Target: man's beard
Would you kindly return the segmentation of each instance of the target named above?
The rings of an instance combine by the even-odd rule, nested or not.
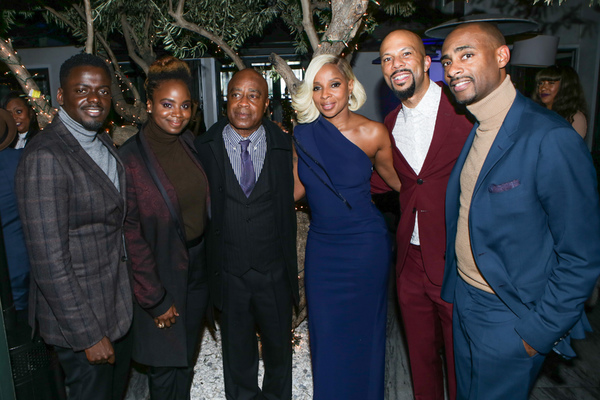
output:
[[[412,82],[410,86],[401,90],[393,89],[393,91],[395,95],[398,99],[402,101],[406,100],[410,98],[414,95],[416,88],[415,80],[411,73],[412,79],[413,77]]]
[[[87,122],[82,122],[82,125],[86,130],[91,131],[97,131],[101,129],[104,123],[104,121],[100,122],[101,121],[85,121]]]

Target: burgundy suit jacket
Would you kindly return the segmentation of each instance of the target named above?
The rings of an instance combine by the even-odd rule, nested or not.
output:
[[[128,211],[124,226],[124,230],[136,304],[132,330],[134,335],[133,359],[146,365],[162,367],[168,366],[184,367],[188,366],[185,322],[187,318],[201,318],[196,315],[190,315],[186,310],[189,256],[185,241],[178,235],[178,230],[185,232],[176,192],[149,145],[143,129],[139,132],[141,142],[137,141],[135,135],[119,148],[119,153],[125,166],[127,181],[127,203]],[[156,329],[153,319],[165,313],[174,304],[182,319],[167,330]],[[140,142],[166,193],[177,214],[177,220],[173,219],[166,203],[152,177],[141,153]],[[197,160],[191,132],[186,131],[179,137],[185,149],[200,170],[205,171]]]
[[[441,287],[444,273],[446,237],[445,232],[445,194],[449,176],[473,125],[467,118],[465,109],[460,109],[452,103],[453,97],[444,84],[436,83],[443,88],[431,145],[422,168],[418,176],[395,145],[393,148],[393,162],[402,184],[399,197],[401,216],[396,236],[397,246],[396,278],[403,269],[414,226],[416,212],[419,212],[419,237],[425,271],[430,281]],[[397,108],[386,116],[384,123],[390,133],[391,142],[395,143],[392,133],[397,116],[402,106],[401,103]],[[391,190],[375,171],[371,180],[373,194]]]

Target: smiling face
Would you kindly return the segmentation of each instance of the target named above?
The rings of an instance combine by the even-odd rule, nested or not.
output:
[[[243,137],[248,137],[260,127],[262,123],[262,119],[269,103],[268,96],[268,87],[264,78],[257,72],[252,69],[247,68],[236,73],[229,83],[227,96],[228,100],[227,107],[227,114],[230,124],[237,133]]]
[[[429,82],[427,72],[430,68],[431,60],[429,56],[426,56],[424,47],[421,39],[415,34],[409,31],[401,30],[390,33],[383,41],[380,48],[381,67],[384,79],[389,87],[393,90],[397,97],[402,101],[410,99],[414,96],[416,100],[420,100],[428,89]]]
[[[6,111],[10,112],[15,122],[19,133],[24,133],[28,132],[30,124],[31,118],[33,117],[31,109],[27,105],[24,99],[20,98],[15,98],[6,103]]]
[[[79,123],[86,129],[92,131],[98,131],[102,126],[109,113],[111,104],[111,93],[110,89],[111,81],[110,77],[103,68],[85,65],[73,68],[70,72],[63,86],[58,89],[57,98],[58,102],[72,119]]]
[[[549,109],[551,109],[557,94],[560,88],[560,80],[541,80],[538,84],[538,95],[542,103]]]
[[[316,107],[324,117],[330,119],[335,117],[340,114],[343,110],[348,110],[348,101],[354,85],[354,80],[348,81],[335,64],[324,64],[317,73],[313,81],[313,101]]]
[[[508,47],[500,42],[498,36],[488,29],[477,24],[473,23],[460,26],[450,33],[443,44],[441,61],[445,74],[445,79],[448,84],[458,103],[467,105],[475,103],[486,97],[502,83],[506,75],[505,67],[510,57]]]
[[[166,80],[159,85],[154,91],[151,98],[147,102],[147,110],[150,114],[150,116],[157,125],[165,131],[170,134],[176,135],[180,134],[190,121],[192,112],[192,104],[191,95],[188,87],[182,80]]]

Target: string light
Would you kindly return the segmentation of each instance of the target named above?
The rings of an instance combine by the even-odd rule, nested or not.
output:
[[[25,89],[24,91],[28,96],[28,101],[32,106],[37,115],[42,117],[41,125],[44,125],[44,122],[49,122],[53,119],[54,111],[45,97],[46,96],[41,95],[33,78],[27,71],[25,65],[20,62],[17,52],[13,49],[11,37],[5,40],[6,45],[0,43],[0,50],[4,56],[3,60],[15,77],[21,86]]]

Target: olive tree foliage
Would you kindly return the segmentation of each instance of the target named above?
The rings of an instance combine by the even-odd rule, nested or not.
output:
[[[268,0],[247,0],[243,1],[235,0],[163,0],[163,28],[158,34],[164,38],[165,49],[173,52],[176,57],[196,57],[208,52],[214,52],[218,57],[221,52],[233,61],[239,70],[247,67],[237,53],[249,36],[261,35],[267,25],[271,23],[278,15],[270,5]],[[155,4],[160,0],[154,0]]]
[[[84,0],[83,4],[75,3],[63,10],[56,10],[49,6],[44,6],[46,20],[70,31],[74,37],[86,45],[86,52],[100,55],[106,58],[113,73],[111,88],[113,105],[116,112],[127,121],[142,123],[147,120],[146,107],[137,88],[125,74],[122,70],[111,46],[111,37],[117,37],[125,43],[130,57],[146,74],[150,64],[156,57],[154,52],[155,28],[154,7],[149,7],[142,2],[122,1],[104,1]],[[124,93],[125,90],[129,90],[133,103],[128,102]]]
[[[329,1],[311,0],[168,0],[165,23],[160,35],[164,37],[166,48],[178,56],[196,56],[208,50],[207,41],[217,46],[217,52],[221,51],[232,60],[239,70],[247,67],[237,52],[248,37],[261,35],[267,25],[278,19],[284,22],[294,39],[297,52],[301,54],[333,54],[340,55],[343,51],[351,52],[357,34],[366,30],[373,29],[375,25],[373,10],[382,9],[391,14],[402,15],[410,15],[414,10],[413,0],[333,0]],[[285,61],[275,53],[270,56],[274,68],[285,81],[293,93],[299,82]]]

